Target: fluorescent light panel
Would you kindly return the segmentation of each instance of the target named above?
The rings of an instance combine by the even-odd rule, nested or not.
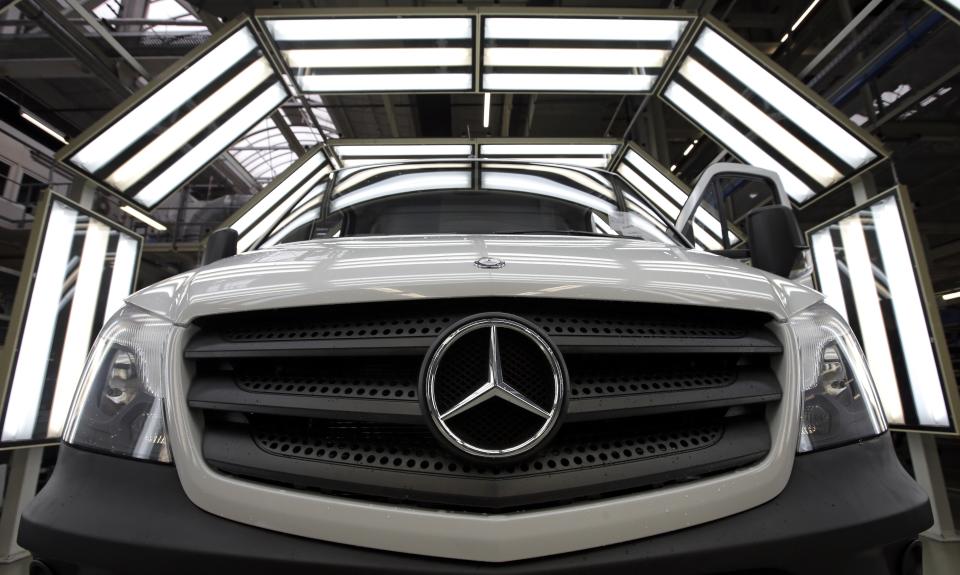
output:
[[[836,256],[836,252],[832,237],[831,231],[828,227],[811,235],[812,253],[821,291],[826,297],[826,303],[832,307],[846,319],[848,319],[845,297],[843,291],[838,262]]]
[[[489,39],[582,40],[609,41],[659,41],[676,42],[687,24],[684,20],[629,18],[615,18],[515,17],[484,17],[484,36]]]
[[[826,188],[843,178],[842,174],[810,148],[709,70],[694,58],[688,57],[680,68],[680,74],[687,79],[761,138],[777,149],[822,186]]]
[[[134,201],[149,207],[153,207],[225,149],[249,130],[252,126],[282,103],[288,95],[282,82],[278,80],[222,124],[211,134],[205,138],[141,190],[134,197]]]
[[[704,28],[695,45],[706,55],[812,137],[853,168],[859,168],[876,158],[877,154],[833,119],[802,97],[797,91],[773,75],[744,52],[710,28]]]
[[[326,41],[373,40],[421,40],[444,39],[471,39],[473,34],[474,22],[473,17],[457,18],[410,17],[408,18],[328,18],[306,19],[276,19],[266,20],[266,26],[269,32],[277,42],[322,40]]]
[[[489,92],[485,92],[483,98],[483,125],[484,129],[489,127],[490,114],[491,100],[491,95]]]
[[[412,73],[410,74],[342,74],[302,75],[295,78],[303,91],[332,93],[343,92],[393,92],[460,91],[472,89],[472,73]]]
[[[609,157],[616,153],[618,144],[481,144],[480,151],[481,156],[532,155],[548,156],[552,155],[563,156],[575,155],[582,156],[587,155],[604,156]]]
[[[955,299],[960,298],[960,291],[955,291],[948,293],[942,294],[942,299],[947,301]]]
[[[654,49],[579,48],[526,48],[486,47],[483,53],[483,66],[531,67],[624,68],[659,68],[663,66],[670,54],[670,50]]]
[[[60,434],[83,368],[85,359],[90,347],[93,327],[105,262],[105,258],[111,231],[108,226],[90,217],[87,223],[80,259],[64,340],[62,345],[47,433],[52,437]]]
[[[11,387],[5,409],[5,417],[1,438],[5,441],[27,440],[32,436],[37,416],[48,365],[46,359],[49,355],[55,333],[61,295],[73,241],[78,211],[55,201],[52,206],[41,246],[41,252],[25,318],[19,349],[31,357],[17,357],[11,382]]]
[[[124,298],[131,293],[138,254],[138,241],[129,235],[120,234],[114,257],[114,261],[103,318],[104,322],[112,316],[122,306]]]
[[[245,27],[235,32],[115,122],[67,160],[91,173],[100,169],[155,127],[159,121],[167,117],[215,80],[225,71],[258,47],[250,30]]]
[[[122,192],[139,181],[157,166],[179,150],[210,124],[211,120],[218,118],[273,74],[273,70],[266,58],[261,57],[238,74],[227,81],[212,94],[145,146],[107,177],[107,181]]]
[[[307,181],[302,183],[296,190],[285,198],[271,210],[247,232],[240,236],[238,243],[238,251],[242,253],[248,250],[274,227],[293,207],[300,199],[318,185],[319,181],[331,172],[331,167],[327,165],[311,176]]]
[[[318,151],[284,179],[276,183],[271,191],[249,209],[230,226],[242,235],[259,219],[283,200],[288,194],[302,183],[313,173],[326,163],[327,159],[322,151]]]
[[[427,48],[386,48],[336,49],[331,48],[317,49],[302,49],[286,50],[282,52],[285,60],[291,68],[367,68],[390,67],[456,67],[473,66],[472,48]]]
[[[863,346],[874,381],[881,396],[881,401],[888,420],[894,423],[904,423],[904,416],[899,394],[888,338],[876,287],[873,265],[870,259],[862,224],[859,214],[855,214],[839,223],[850,283],[857,312]]]
[[[809,200],[814,196],[814,192],[798,178],[754,143],[687,90],[673,81],[664,92],[664,96],[680,110],[707,131],[726,148],[750,164],[777,172],[788,195],[798,202]]]
[[[582,74],[572,73],[568,74],[526,73],[483,73],[483,88],[489,90],[543,92],[553,91],[590,92],[643,92],[651,90],[658,76],[646,74]]]
[[[890,197],[875,204],[871,210],[881,257],[886,275],[897,328],[919,422],[923,425],[946,427],[950,423],[941,385],[941,377],[931,344],[931,340],[916,278],[912,272],[913,266],[896,198]]]
[[[370,157],[387,159],[418,156],[429,157],[447,156],[466,157],[472,155],[472,146],[468,144],[399,144],[395,145],[335,145],[337,155],[342,159],[360,157]]]

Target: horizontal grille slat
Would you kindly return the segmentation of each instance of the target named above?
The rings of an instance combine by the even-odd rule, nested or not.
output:
[[[500,511],[533,506],[666,484],[756,462],[768,451],[770,440],[763,422],[744,420],[656,432],[625,432],[618,428],[615,435],[560,436],[549,450],[526,463],[505,468],[488,468],[465,465],[432,446],[428,436],[392,430],[388,449],[382,439],[364,437],[361,429],[319,440],[317,434],[267,426],[250,429],[243,426],[223,426],[206,432],[203,448],[205,458],[213,467],[232,474],[332,493],[347,492],[377,499],[408,501],[451,507],[486,509]]]

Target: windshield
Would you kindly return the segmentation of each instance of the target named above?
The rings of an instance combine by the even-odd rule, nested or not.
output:
[[[343,169],[303,193],[258,242],[260,247],[319,238],[376,235],[463,234],[546,234],[624,236],[670,244],[687,244],[666,219],[615,175],[578,167],[482,161],[416,163]]]

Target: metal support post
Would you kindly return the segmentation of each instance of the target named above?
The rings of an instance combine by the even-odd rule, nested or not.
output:
[[[32,447],[13,451],[10,458],[8,479],[0,514],[0,563],[11,563],[29,556],[29,552],[21,548],[16,542],[20,517],[23,510],[36,493],[44,447]]]
[[[932,527],[920,535],[923,545],[923,572],[927,575],[947,575],[956,573],[956,567],[960,562],[960,536],[955,527],[936,443],[936,438],[930,434],[907,433],[908,448],[916,480],[928,495],[933,514],[934,522]]]

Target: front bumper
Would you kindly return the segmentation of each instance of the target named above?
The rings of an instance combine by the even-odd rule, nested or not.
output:
[[[117,458],[63,446],[53,477],[23,514],[18,543],[59,572],[84,572],[78,566],[123,573],[302,573],[339,572],[348,568],[354,575],[365,573],[579,573],[594,569],[606,573],[669,572],[673,575],[700,575],[746,571],[769,573],[898,573],[902,552],[910,540],[933,523],[926,496],[901,467],[894,454],[887,434],[869,441],[797,457],[789,483],[781,494],[768,503],[731,517],[660,536],[570,554],[499,564],[484,564],[400,554],[356,547],[300,538],[226,520],[202,511],[186,498],[174,467]]]

